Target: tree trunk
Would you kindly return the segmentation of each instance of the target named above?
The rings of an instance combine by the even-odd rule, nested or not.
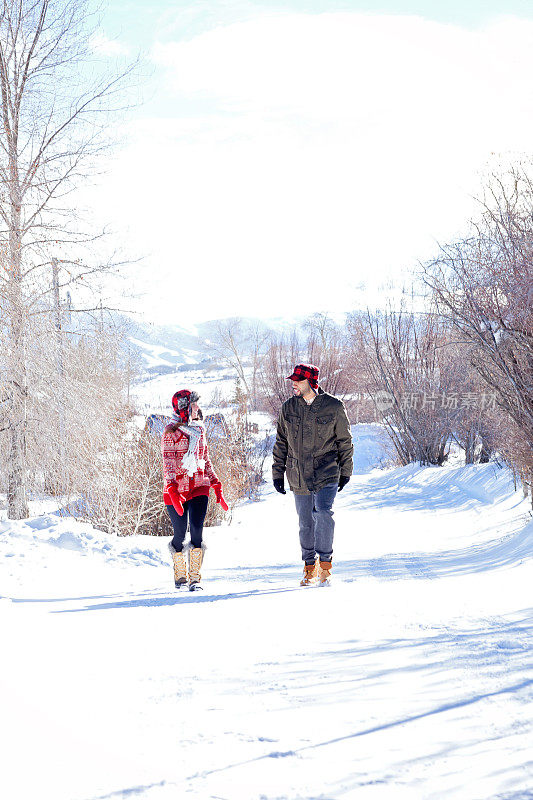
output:
[[[27,497],[24,464],[24,450],[25,442],[24,433],[20,426],[12,426],[10,433],[10,447],[8,457],[8,518],[13,520],[26,519],[29,515],[29,511],[27,503]]]
[[[479,458],[479,463],[489,463],[492,448],[488,443],[485,438],[482,437],[482,441],[481,450]]]
[[[10,441],[9,445],[7,466],[8,476],[8,518],[15,520],[27,518],[29,514],[27,502],[27,495],[25,469],[25,450],[27,417],[26,412],[26,378],[23,318],[21,307],[22,299],[19,285],[15,279],[12,283],[10,295],[10,311],[11,315],[10,334],[11,351],[10,356],[10,371],[8,383],[10,397],[9,434]]]
[[[10,357],[10,366],[8,382],[11,404],[9,424],[10,432],[10,443],[7,466],[8,476],[8,518],[16,520],[27,518],[29,514],[27,498],[25,467],[26,417],[26,381],[25,340],[21,258],[21,198],[16,161],[16,138],[11,138],[10,143],[10,197],[9,264],[8,316],[9,321]]]

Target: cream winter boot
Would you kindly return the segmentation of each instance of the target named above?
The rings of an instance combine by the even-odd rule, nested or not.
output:
[[[203,588],[200,584],[201,578],[201,574],[200,572],[206,547],[203,543],[200,548],[191,547],[189,551],[189,590],[192,591]]]
[[[173,563],[175,588],[179,588],[187,583],[187,567],[184,553],[176,550],[170,541],[168,546],[170,551]]]

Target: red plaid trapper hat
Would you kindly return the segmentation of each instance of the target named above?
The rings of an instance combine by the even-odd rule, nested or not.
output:
[[[310,385],[314,389],[316,389],[318,385],[319,368],[317,366],[308,364],[299,364],[296,365],[292,374],[286,378],[289,380],[300,381],[307,379]]]
[[[187,424],[188,420],[189,420],[190,406],[192,402],[198,402],[199,396],[196,392],[192,392],[188,390],[180,390],[175,393],[172,398],[172,404],[176,417],[179,417],[183,423]]]

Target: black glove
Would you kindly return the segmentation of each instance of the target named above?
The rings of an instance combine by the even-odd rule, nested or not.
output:
[[[286,491],[284,487],[284,478],[278,478],[273,480],[273,484],[276,491],[282,494],[286,494]]]
[[[345,476],[341,475],[339,479],[338,487],[338,491],[341,491],[348,482],[349,482],[350,478],[349,476]]]

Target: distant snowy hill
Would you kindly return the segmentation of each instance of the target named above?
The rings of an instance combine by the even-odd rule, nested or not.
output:
[[[168,412],[170,398],[177,389],[188,388],[199,392],[204,410],[216,406],[221,396],[229,398],[233,392],[235,381],[235,372],[226,366],[212,350],[218,323],[225,325],[235,318],[228,318],[206,321],[193,326],[183,327],[179,325],[159,325],[122,314],[115,314],[112,319],[121,330],[126,332],[128,347],[139,359],[141,375],[134,385],[132,392],[138,411],[143,414]],[[261,319],[252,317],[239,317],[241,335],[238,345],[245,358],[252,348],[254,332],[278,335],[295,336],[303,341],[308,332],[305,322],[313,312],[289,318],[275,317]],[[346,315],[336,314],[333,319],[339,326],[344,323]]]
[[[213,356],[211,344],[216,335],[217,323],[228,323],[232,318],[206,321],[190,327],[183,327],[179,325],[160,325],[136,319],[125,314],[118,314],[114,316],[122,329],[127,331],[129,344],[134,352],[141,356],[143,365],[147,373],[158,374],[170,374],[178,371],[203,370],[215,370],[221,367]],[[304,326],[305,321],[312,312],[290,318],[273,317],[261,319],[250,317],[239,317],[243,330],[282,335],[295,335],[299,338],[303,338],[307,332]],[[251,339],[245,334],[238,343],[244,354],[250,353]],[[342,325],[346,315],[335,315],[335,322]]]
[[[208,366],[211,361],[207,351],[207,344],[204,337],[193,328],[189,329],[178,326],[162,326],[147,322],[140,322],[133,318],[125,315],[116,315],[122,329],[126,331],[129,344],[134,352],[141,356],[143,366],[148,373],[166,373],[201,365]]]

